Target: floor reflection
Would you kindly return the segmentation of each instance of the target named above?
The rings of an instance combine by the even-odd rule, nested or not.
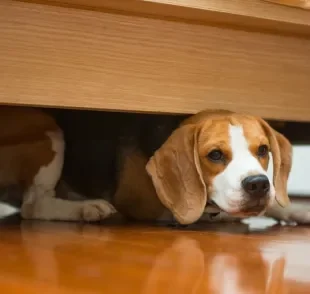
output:
[[[195,293],[254,294],[263,293],[307,293],[310,282],[302,273],[310,269],[305,258],[310,252],[310,246],[306,246],[303,241],[310,241],[310,228],[287,228],[275,227],[270,231],[252,234],[245,225],[199,225],[190,230],[174,230],[162,226],[156,227],[137,225],[87,225],[67,223],[22,222],[21,225],[1,225],[0,246],[3,256],[0,272],[0,290],[4,291],[5,287],[15,282],[14,287],[20,284],[21,289],[33,289],[49,289],[54,293],[133,293],[149,294],[174,292],[182,294]]]

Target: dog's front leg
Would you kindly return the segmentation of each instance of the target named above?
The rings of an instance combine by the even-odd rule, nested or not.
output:
[[[51,220],[68,221],[99,221],[107,218],[116,212],[115,208],[111,204],[104,200],[95,200],[73,201],[55,198],[55,190],[45,190],[43,186],[39,187],[33,186],[26,193],[24,197],[24,202],[21,210],[21,214],[24,219]]]
[[[271,217],[279,221],[285,221],[283,222],[294,224],[292,223],[303,224],[310,224],[310,204],[298,202],[293,200],[288,206],[284,208],[282,207],[275,201],[273,205],[269,208],[268,208],[266,212],[266,216]]]
[[[23,203],[21,209],[21,214],[24,219],[53,220],[66,221],[78,221],[82,220],[89,221],[99,221],[107,218],[112,214],[116,212],[115,208],[108,202],[104,200],[74,201],[56,198],[55,195],[55,188],[61,174],[64,156],[64,143],[62,133],[59,131],[48,133],[51,140],[53,148],[54,156],[53,160],[47,165],[43,165],[43,163],[37,162],[41,167],[25,191],[23,198]],[[29,161],[37,158],[35,153],[30,156]]]

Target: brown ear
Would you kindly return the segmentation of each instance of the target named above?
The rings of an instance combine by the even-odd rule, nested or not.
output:
[[[151,177],[157,194],[162,203],[172,212],[176,220],[181,224],[189,224],[198,220],[203,213],[207,199],[206,187],[202,175],[197,147],[198,128],[193,125],[186,125],[177,129],[161,147],[148,162],[146,168],[148,173]]]
[[[292,164],[292,147],[289,141],[281,134],[271,128],[265,121],[261,120],[261,123],[265,130],[269,138],[270,145],[271,151],[273,158],[273,180],[276,192],[276,199],[280,206],[284,207],[288,205],[290,202],[287,191],[287,183]]]

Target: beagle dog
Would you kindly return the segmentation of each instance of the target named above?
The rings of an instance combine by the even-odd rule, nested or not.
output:
[[[117,212],[126,217],[138,220],[175,220],[180,224],[188,225],[204,218],[217,221],[266,214],[281,220],[305,223],[310,222],[310,209],[303,207],[297,208],[290,204],[286,188],[292,160],[292,149],[290,143],[284,136],[272,129],[268,123],[258,117],[221,110],[217,111],[203,111],[187,118],[165,116],[159,125],[147,117],[134,114],[92,113],[73,112],[54,116],[37,109],[14,107],[0,107],[0,122],[3,127],[0,133],[0,186],[19,185],[22,189],[21,216],[26,219],[84,221],[97,221],[105,219]],[[267,175],[270,152],[273,159],[273,180]]]

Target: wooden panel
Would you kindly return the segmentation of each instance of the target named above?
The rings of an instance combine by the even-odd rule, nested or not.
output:
[[[310,0],[264,0],[270,2],[284,5],[289,6],[301,8],[306,9],[310,9]]]
[[[271,31],[283,34],[294,34],[310,36],[310,12],[299,9],[293,9],[289,7],[276,5],[262,0],[186,0],[27,0],[27,1],[47,3],[54,3],[60,5],[69,5],[82,8],[99,9],[111,9],[121,11],[128,13],[135,13],[158,17],[175,18],[190,21],[233,26],[248,30],[264,30]],[[286,1],[296,1],[294,0],[283,0]]]
[[[191,113],[206,108],[223,108],[248,112],[270,118],[302,120],[310,120],[309,78],[310,74],[310,40],[183,23],[59,7],[2,0],[0,4],[0,68],[0,103],[4,103],[117,110],[186,113]]]

